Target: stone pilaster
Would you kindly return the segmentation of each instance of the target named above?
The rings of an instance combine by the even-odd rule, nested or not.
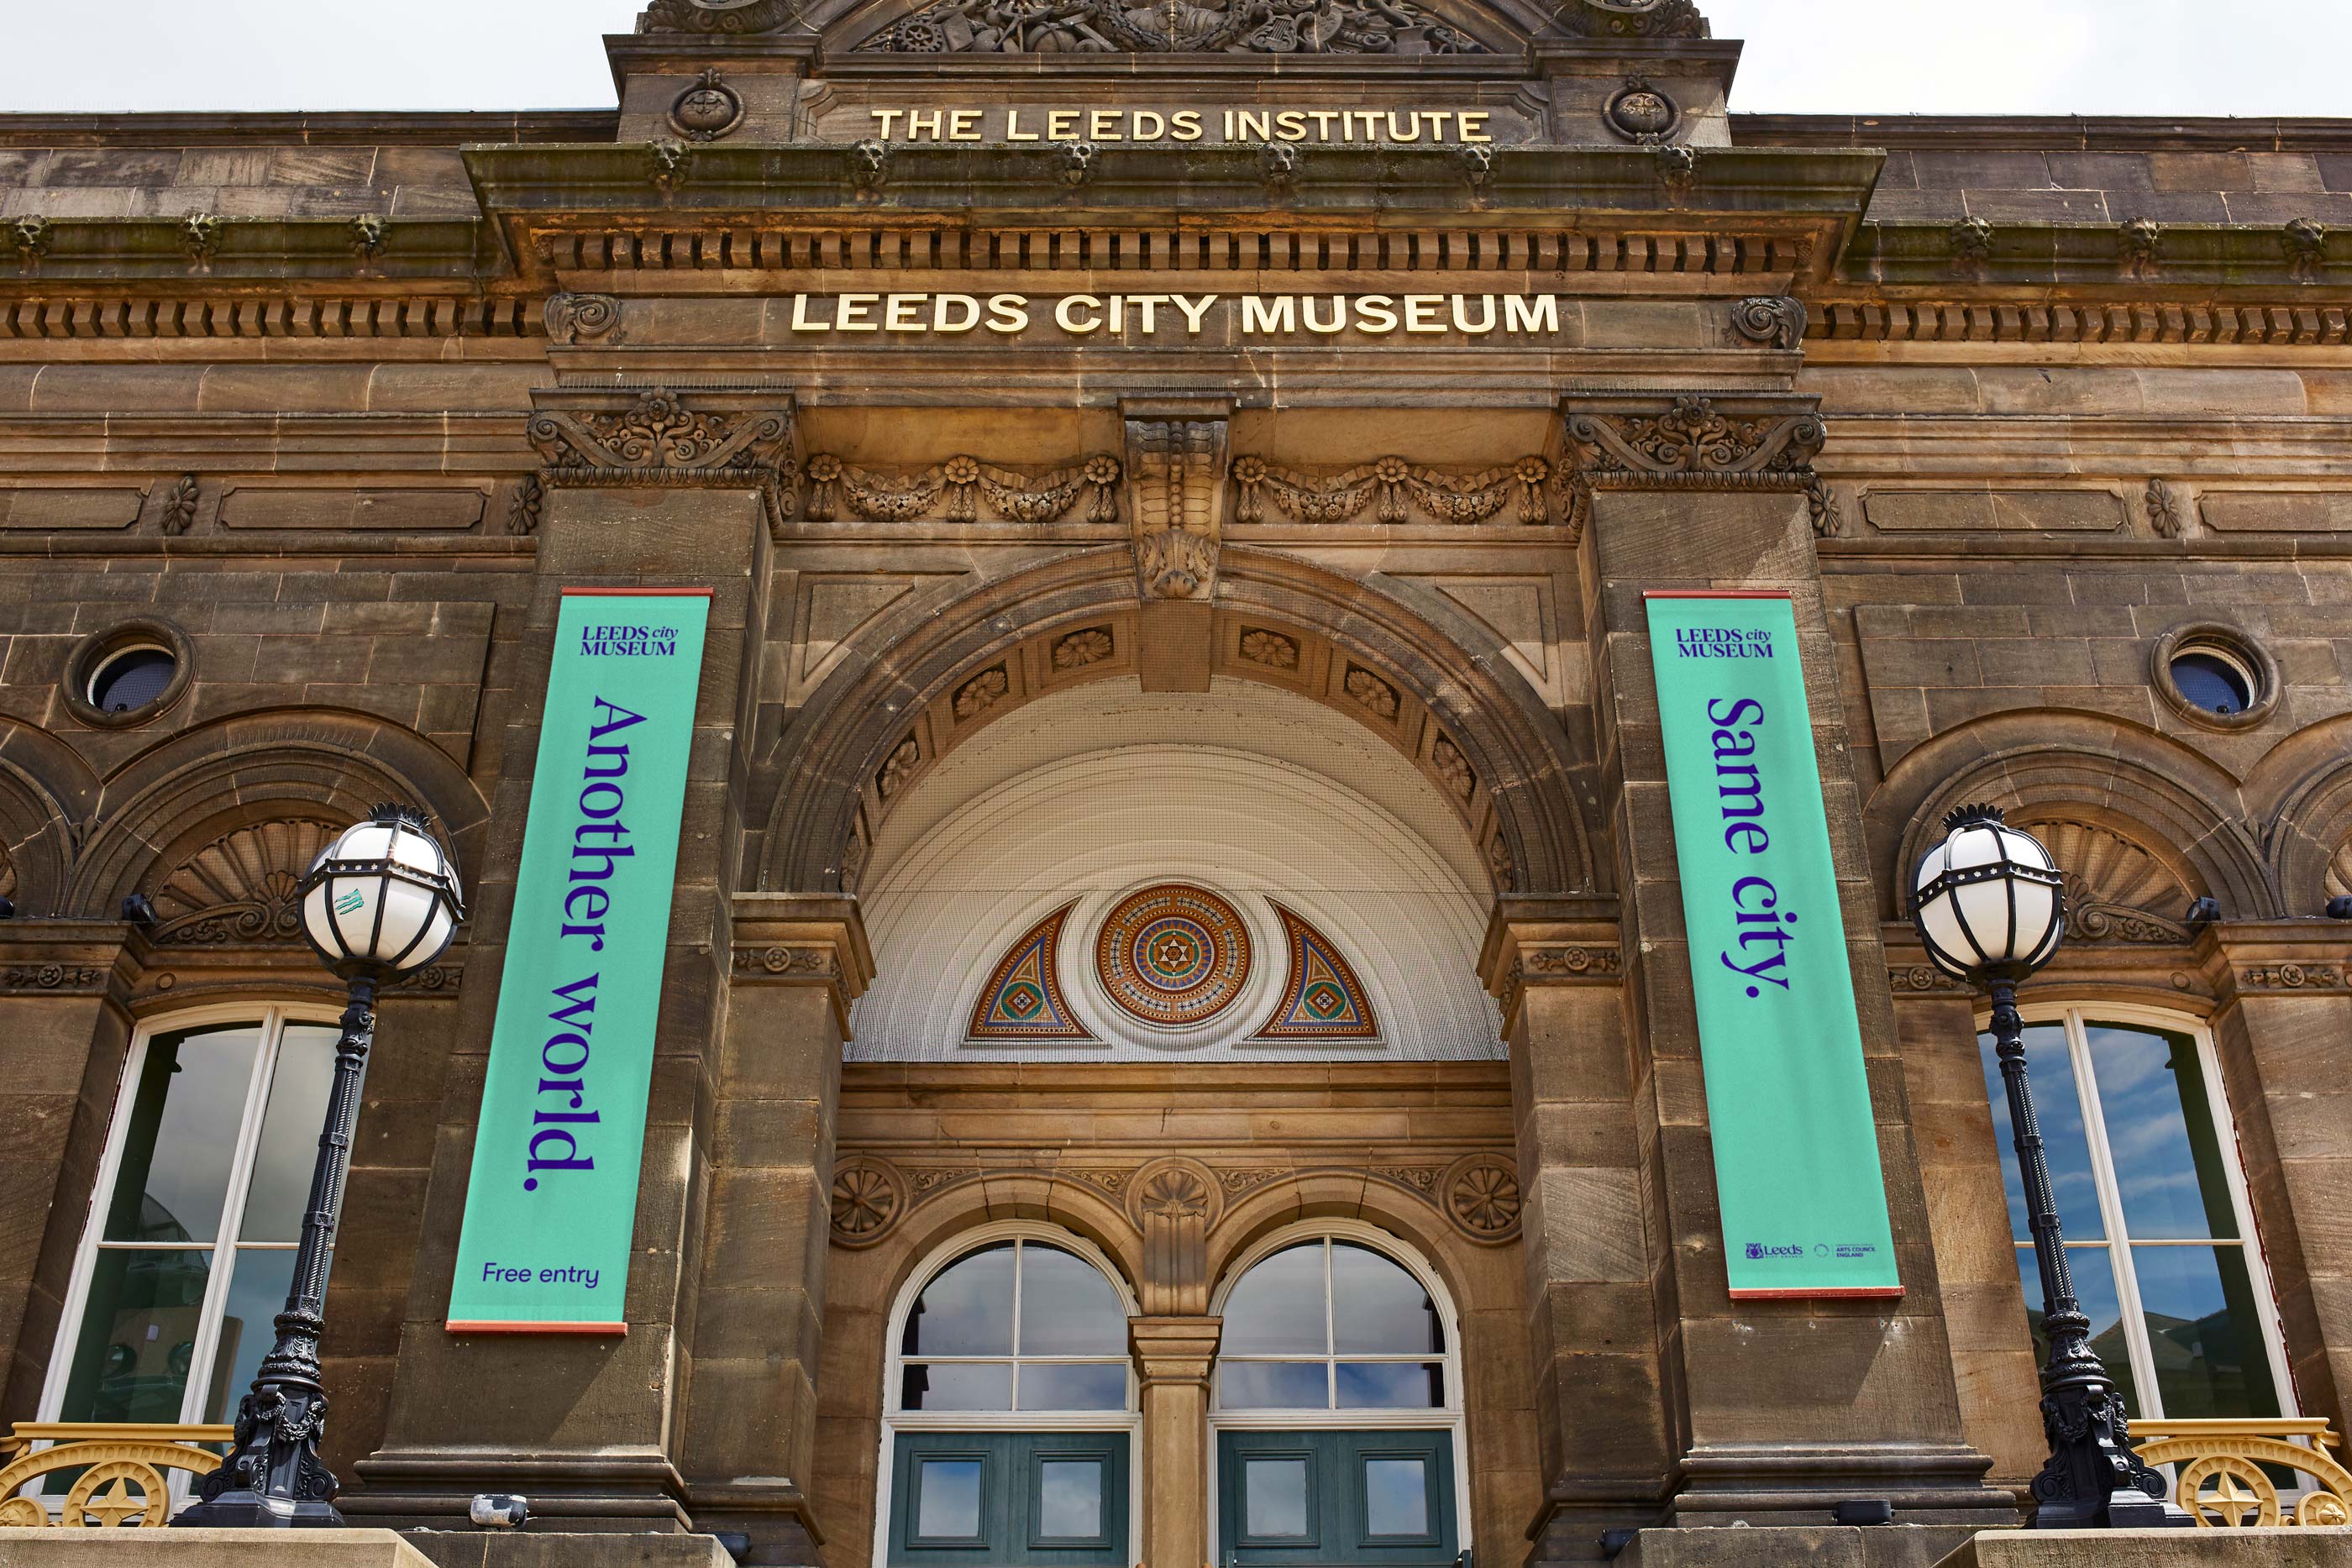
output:
[[[1562,475],[1580,530],[1601,754],[1602,801],[1622,902],[1623,1009],[1649,1220],[1659,1231],[1652,1280],[1675,1464],[1668,1523],[1822,1523],[1840,1499],[1885,1499],[1906,1522],[2004,1522],[2010,1499],[1981,1485],[1990,1460],[1964,1441],[1918,1165],[1911,1138],[1864,834],[1812,545],[1811,460],[1826,433],[1801,399],[1663,397],[1575,402],[1562,411]],[[1731,1301],[1728,1291],[1643,595],[1645,590],[1782,590],[1791,594],[1812,709],[1812,724],[1905,1297],[1900,1302]]]
[[[535,586],[527,616],[529,644],[472,921],[475,957],[463,998],[384,1446],[358,1467],[369,1488],[353,1504],[368,1516],[446,1524],[477,1490],[520,1490],[555,1529],[684,1530],[691,1521],[680,1454],[696,1346],[695,1285],[711,1191],[733,924],[726,890],[735,886],[751,684],[763,630],[770,531],[793,441],[790,400],[774,393],[677,394],[654,388],[539,392],[528,434],[543,459]],[[455,1339],[443,1328],[535,758],[550,644],[567,586],[709,587],[713,593],[682,814],[623,1338],[488,1335]]]
[[[1139,1377],[1142,1422],[1142,1513],[1144,1568],[1194,1568],[1201,1562],[1210,1456],[1207,1435],[1209,1385],[1222,1328],[1222,1319],[1212,1315],[1139,1316],[1129,1321],[1129,1337]]]
[[[1653,1521],[1668,1493],[1673,1465],[1652,1276],[1661,1232],[1645,1211],[1641,1145],[1622,990],[1624,966],[1613,900],[1505,899],[1491,919],[1480,963],[1483,980],[1500,1000],[1510,1057],[1522,1209],[1527,1340],[1535,1377],[1538,1452],[1546,1500],[1532,1530],[1539,1559],[1586,1554],[1603,1530]]]
[[[808,1495],[815,1427],[817,1361],[823,1334],[824,1272],[833,1207],[835,1124],[848,1008],[874,976],[872,956],[856,901],[836,896],[739,893],[733,900],[732,973],[715,1081],[714,1128],[700,1246],[690,1264],[694,1284],[690,1378],[680,1464],[698,1529],[741,1531],[752,1540],[751,1563],[813,1563],[819,1538]]]

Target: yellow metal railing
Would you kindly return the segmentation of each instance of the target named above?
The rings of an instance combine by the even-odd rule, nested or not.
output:
[[[2140,1458],[2152,1466],[2177,1466],[2174,1499],[2203,1528],[2352,1525],[2352,1474],[2327,1452],[2342,1441],[2323,1418],[2133,1421],[2132,1432]],[[2290,1507],[2265,1466],[2289,1469],[2309,1482]]]
[[[229,1442],[234,1433],[230,1426],[76,1423],[18,1423],[0,1444],[0,1526],[58,1526],[65,1528],[162,1527],[173,1509],[168,1471],[182,1471],[192,1477],[208,1474],[221,1464],[220,1457],[196,1444]],[[39,1478],[59,1470],[78,1470],[52,1517],[47,1499],[16,1495]]]

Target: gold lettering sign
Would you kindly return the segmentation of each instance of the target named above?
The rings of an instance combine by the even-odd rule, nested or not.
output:
[[[1486,129],[1492,111],[1462,110],[1244,109],[1162,110],[1122,108],[1028,109],[1010,107],[870,110],[878,141],[1000,142],[1188,143],[1214,139],[1229,142],[1413,143],[1420,142],[1487,143],[1495,141]]]
[[[1299,294],[1296,295],[1073,294],[1041,300],[1018,293],[844,292],[834,295],[798,294],[792,298],[791,329],[796,333],[961,336],[977,330],[1010,337],[1045,323],[1074,338],[1104,333],[1118,337],[1202,336],[1214,307],[1221,306],[1240,338],[1328,337],[1350,331],[1368,337],[1441,335],[1557,335],[1560,329],[1559,297],[1548,294]]]

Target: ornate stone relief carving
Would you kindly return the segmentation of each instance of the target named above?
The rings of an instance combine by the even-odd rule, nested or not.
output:
[[[1244,53],[1415,56],[1489,52],[1488,47],[1410,0],[1166,0],[1152,5],[1128,0],[1063,0],[1054,5],[1014,5],[1003,0],[939,0],[881,28],[856,47],[858,51],[908,54]],[[1653,0],[1639,9],[1688,7],[1688,0]],[[1592,5],[1623,5],[1628,0],[1586,0]]]
[[[1246,629],[1241,635],[1238,644],[1239,653],[1245,661],[1268,668],[1281,670],[1296,670],[1299,664],[1299,648],[1296,640],[1283,634],[1261,629]]]
[[[2153,277],[2159,271],[2163,228],[2160,223],[2145,216],[2123,222],[2117,232],[2118,255],[2124,276],[2136,281]]]
[[[44,215],[34,214],[18,217],[0,231],[28,267],[47,254],[54,241],[55,224]]]
[[[542,460],[542,478],[557,483],[640,484],[735,482],[776,484],[793,440],[793,420],[790,408],[726,409],[691,406],[683,395],[663,388],[640,392],[623,408],[598,409],[588,400],[600,394],[542,391],[535,395],[544,405],[530,421],[526,434]]]
[[[199,270],[205,270],[217,254],[223,235],[224,220],[215,214],[194,212],[183,219],[180,227],[182,244],[193,266]]]
[[[1446,1170],[1441,1181],[1441,1206],[1458,1229],[1473,1241],[1497,1246],[1515,1238],[1519,1233],[1524,1197],[1513,1162],[1498,1155],[1481,1153],[1465,1155]]]
[[[1809,319],[1804,303],[1790,297],[1752,297],[1738,302],[1731,308],[1730,322],[1738,336],[1748,342],[1792,351],[1801,346]]]
[[[163,532],[169,537],[185,534],[194,520],[200,497],[200,485],[195,474],[184,474],[165,492],[159,519]]]
[[[1602,120],[1614,133],[1637,144],[1656,145],[1669,140],[1681,119],[1679,107],[1670,96],[1641,76],[1628,76],[1622,88],[1604,105]]]
[[[544,502],[545,489],[536,475],[526,475],[520,482],[509,503],[507,525],[509,534],[520,537],[534,536],[538,528]]]
[[[905,785],[922,759],[920,744],[915,737],[909,736],[896,747],[876,775],[876,789],[885,801],[894,797]]]
[[[2137,844],[2105,828],[2070,821],[2046,819],[2032,821],[2027,830],[2039,837],[2066,873],[2067,937],[2076,942],[2183,943],[2190,936],[2180,917],[2193,896],[2174,873]]]
[[[2326,242],[2327,230],[2321,223],[2309,218],[2298,218],[2288,222],[2282,232],[2282,245],[2292,277],[2304,281],[2315,281],[2323,276],[2326,267]]]
[[[738,128],[745,116],[745,104],[740,94],[724,81],[716,67],[704,70],[692,87],[680,93],[671,105],[667,118],[672,128],[690,141],[711,141],[727,136]]]
[[[960,686],[952,698],[951,709],[958,721],[970,721],[982,716],[1009,694],[1010,686],[1008,672],[1002,664],[981,672]]]
[[[1117,522],[1116,487],[1122,469],[1117,457],[1094,454],[1075,464],[1040,473],[1028,473],[992,465],[961,454],[921,470],[871,470],[850,465],[832,454],[816,454],[804,464],[805,491],[803,516],[813,521],[832,521],[844,511],[865,521],[893,524],[924,520],[967,523],[981,520],[983,504],[990,520],[1041,525],[1060,521],[1084,498],[1086,522],[1101,524]]]
[[[1554,484],[1565,494],[1571,538],[1579,538],[1597,490],[1672,488],[1808,490],[1819,481],[1811,464],[1827,439],[1823,422],[1809,412],[1747,418],[1720,410],[1707,398],[1685,395],[1664,413],[1570,413],[1563,423],[1564,460]]]
[[[652,0],[636,22],[638,34],[677,33],[741,36],[778,30],[789,25],[798,15],[798,5],[791,0]]]
[[[1932,965],[1923,964],[1891,967],[1887,971],[1890,988],[1895,992],[1925,993],[1962,990],[1960,983]]]
[[[107,971],[90,965],[52,964],[14,966],[0,973],[0,990],[14,992],[88,993],[102,990]]]
[[[1476,786],[1475,775],[1461,751],[1450,738],[1441,735],[1433,742],[1431,756],[1432,766],[1449,789],[1460,799],[1466,800],[1472,797]]]
[[[2329,862],[2325,874],[2326,892],[2331,897],[2352,894],[2352,841],[2338,847]]]
[[[2248,967],[2240,975],[2240,984],[2254,988],[2301,989],[2332,989],[2345,985],[2345,970],[2341,966],[2328,963],[2309,964],[2283,963]]]
[[[1058,671],[1069,671],[1092,665],[1110,658],[1115,648],[1112,634],[1108,627],[1084,628],[1062,637],[1053,644],[1051,659],[1054,668]]]
[[[834,1244],[852,1249],[872,1247],[886,1239],[910,1207],[911,1197],[906,1175],[887,1160],[863,1155],[844,1157],[835,1162],[830,1197],[831,1233]]]
[[[765,946],[739,946],[731,951],[731,968],[737,976],[747,978],[782,978],[786,977],[825,978],[839,974],[839,964],[830,946],[780,945]]]
[[[549,297],[542,314],[549,339],[560,344],[574,344],[585,340],[601,340],[613,335],[620,321],[621,303],[615,297],[597,294],[560,292]]]
[[[157,945],[205,945],[300,940],[298,883],[317,855],[339,830],[335,823],[290,818],[243,826],[204,846],[165,877],[152,896],[159,918],[154,938]]]
[[[1510,520],[1537,526],[1552,520],[1544,488],[1551,466],[1543,457],[1531,455],[1507,465],[1470,473],[1452,472],[1412,465],[1392,455],[1345,470],[1306,472],[1273,465],[1253,455],[1235,459],[1231,471],[1237,488],[1234,520],[1243,524],[1265,521],[1266,499],[1285,517],[1304,524],[1351,522],[1371,508],[1376,520],[1386,525],[1416,521],[1471,525],[1497,520],[1515,499],[1517,503]]]
[[[1355,702],[1381,718],[1392,720],[1399,712],[1399,697],[1393,687],[1376,674],[1359,667],[1349,670],[1342,687]]]
[[[1139,590],[1144,599],[1205,600],[1213,596],[1221,532],[1223,480],[1228,424],[1224,417],[1129,417],[1125,420],[1128,476]]]
[[[1675,38],[1704,39],[1711,37],[1709,25],[1692,0],[1561,0],[1558,19],[1564,31],[1579,37],[1625,38]]]
[[[2160,538],[2178,538],[2187,532],[2187,514],[2171,486],[2160,478],[2151,478],[2146,486],[2143,501],[2151,530]]]

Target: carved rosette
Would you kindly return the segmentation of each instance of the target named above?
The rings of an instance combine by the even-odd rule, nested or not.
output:
[[[1748,412],[1697,396],[1681,396],[1661,413],[1630,410],[1570,411],[1560,427],[1564,456],[1554,481],[1565,497],[1571,538],[1580,538],[1594,492],[1604,490],[1735,489],[1809,492],[1820,483],[1811,463],[1827,440],[1826,426],[1811,410]]]
[[[835,1162],[830,1197],[830,1226],[833,1243],[851,1249],[872,1247],[887,1238],[909,1208],[912,1199],[907,1177],[894,1164],[877,1157],[863,1155],[845,1157]]]
[[[1485,1245],[1502,1245],[1520,1235],[1523,1196],[1515,1164],[1500,1155],[1478,1153],[1464,1156],[1446,1170],[1438,1184],[1441,1206],[1458,1230],[1471,1240]]]

